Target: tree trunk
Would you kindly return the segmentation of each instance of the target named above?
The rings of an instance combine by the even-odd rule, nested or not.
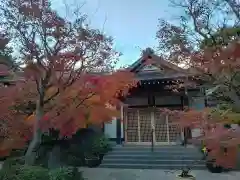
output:
[[[36,113],[36,118],[34,126],[33,138],[29,146],[25,155],[25,164],[28,165],[34,165],[36,159],[37,149],[39,146],[41,142],[42,133],[40,127],[39,128],[39,123],[43,116],[43,108],[40,102],[41,101],[37,102]]]

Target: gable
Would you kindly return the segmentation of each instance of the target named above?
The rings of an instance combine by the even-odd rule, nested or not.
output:
[[[154,54],[143,54],[143,56],[141,57],[135,62],[131,65],[130,65],[128,69],[132,72],[135,73],[137,79],[141,80],[160,79],[176,78],[189,76],[192,73],[190,73],[186,70],[181,68],[174,64],[161,58],[161,57]]]
[[[134,69],[135,74],[140,74],[138,75],[145,74],[149,74],[153,75],[154,74],[163,75],[167,75],[179,73],[181,73],[183,72],[175,68],[173,68],[170,64],[169,66],[169,62],[162,62],[166,60],[159,60],[159,62],[157,58],[145,61],[143,59],[141,63],[139,63],[138,67]]]
[[[163,72],[164,68],[158,66],[153,64],[148,64],[144,66],[138,71],[141,72]]]
[[[4,64],[0,64],[0,76],[5,76],[9,75],[9,70],[8,66]]]

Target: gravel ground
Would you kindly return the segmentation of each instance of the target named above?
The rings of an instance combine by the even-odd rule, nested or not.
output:
[[[123,169],[118,169],[98,168],[80,168],[81,169],[79,170],[83,172],[83,176],[89,180],[175,180],[176,174],[178,174],[176,171],[175,173],[163,170],[149,170]],[[240,172],[231,172],[227,173],[215,174],[205,171],[195,170],[197,171],[192,171],[191,174],[195,176],[197,180],[239,180],[240,178]]]

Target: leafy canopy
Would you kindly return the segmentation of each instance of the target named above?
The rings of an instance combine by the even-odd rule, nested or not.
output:
[[[51,8],[50,0],[3,0],[0,6],[0,14],[1,18],[0,25],[4,30],[8,30],[8,35],[9,41],[13,42],[19,55],[21,63],[25,65],[20,73],[24,80],[15,82],[15,85],[0,89],[0,99],[1,103],[0,108],[1,130],[4,135],[1,141],[2,144],[10,139],[13,141],[21,142],[21,136],[15,135],[18,132],[33,140],[35,147],[40,141],[40,132],[47,132],[51,128],[56,129],[60,131],[61,136],[70,136],[88,123],[100,124],[106,121],[110,121],[112,117],[118,115],[116,107],[120,104],[119,97],[127,94],[129,88],[136,84],[132,73],[124,70],[113,70],[120,54],[113,47],[113,39],[97,29],[94,29],[83,25],[86,19],[85,15],[82,15],[78,6],[74,7],[67,6],[68,12],[72,12],[71,19],[61,16]],[[8,148],[14,148],[10,144]],[[4,43],[2,39],[0,43]]]

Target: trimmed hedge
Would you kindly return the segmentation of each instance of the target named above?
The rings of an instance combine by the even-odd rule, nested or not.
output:
[[[56,169],[50,170],[46,168],[38,166],[15,165],[14,165],[10,167],[6,165],[4,169],[3,167],[0,172],[0,180],[84,180],[84,179],[81,172],[79,172],[77,168],[67,168],[63,167]]]
[[[2,168],[2,171],[4,168],[4,170],[12,168],[14,166],[24,165],[24,157],[16,157],[12,158],[8,158],[8,159],[4,161]]]
[[[84,180],[83,176],[82,178],[82,173],[78,171],[79,170],[75,167],[76,168],[67,168],[64,167],[60,168],[53,170],[49,172],[49,180]]]
[[[66,164],[72,166],[79,166],[77,167],[84,166],[88,166],[85,161],[86,155],[91,156],[97,156],[101,159],[106,153],[110,151],[112,147],[109,140],[104,134],[95,132],[90,129],[83,129],[78,132],[74,136],[70,142],[69,148],[62,152],[62,161]]]

